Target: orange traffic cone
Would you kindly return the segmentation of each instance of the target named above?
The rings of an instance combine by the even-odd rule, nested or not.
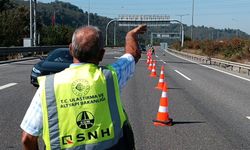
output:
[[[165,82],[164,84],[161,97],[157,117],[155,120],[153,120],[155,126],[172,126],[173,119],[169,118],[168,107],[168,101],[167,88]]]
[[[158,84],[155,88],[162,90],[163,90],[164,80],[164,66],[161,67],[160,77],[158,83]]]
[[[149,57],[151,56],[147,56],[147,63],[149,66],[150,60],[151,58]]]
[[[149,48],[147,54],[147,55],[151,57],[152,55],[152,54]]]
[[[153,66],[151,72],[150,77],[156,77],[157,76],[156,71],[156,64],[155,63],[156,61],[154,59]]]
[[[148,70],[152,70],[153,64],[152,63],[153,61],[151,57],[150,62],[148,68]]]

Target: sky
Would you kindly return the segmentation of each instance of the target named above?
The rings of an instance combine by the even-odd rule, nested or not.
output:
[[[69,2],[77,6],[85,11],[90,10],[91,13],[96,13],[99,15],[108,17],[115,18],[122,14],[148,15],[154,14],[165,15],[169,15],[171,19],[182,20],[183,24],[192,25],[192,8],[193,0],[61,0],[59,1]],[[193,20],[195,26],[202,26],[213,27],[219,29],[231,28],[232,29],[239,29],[249,34],[250,34],[250,0],[194,0],[194,16]],[[37,0],[41,2],[48,3],[55,0]]]

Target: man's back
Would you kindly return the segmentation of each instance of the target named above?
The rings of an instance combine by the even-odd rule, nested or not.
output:
[[[61,144],[60,148],[78,147],[87,148],[89,147],[97,149],[104,149],[112,147],[112,143],[117,143],[123,134],[122,127],[126,119],[119,96],[119,92],[117,76],[108,69],[104,69],[92,64],[83,64],[76,67],[70,68],[47,78],[39,82],[44,87],[46,95],[42,95],[42,104],[43,112],[48,112],[48,116],[44,116],[44,135],[48,135],[55,140],[49,140],[45,138],[45,144],[55,148]],[[51,88],[52,85],[54,92],[45,90]],[[53,138],[58,136],[63,138],[58,140]],[[48,94],[50,93],[55,93],[54,97]],[[64,117],[69,116],[71,117]]]
[[[73,64],[76,68],[70,68],[60,73],[41,78],[40,86],[31,103],[22,122],[21,127],[23,129],[22,140],[25,150],[34,150],[38,149],[37,140],[42,131],[47,149],[54,149],[53,146],[63,148],[75,146],[85,147],[85,149],[105,149],[111,147],[118,149],[117,146],[126,145],[134,142],[129,142],[129,136],[126,132],[132,132],[130,126],[122,127],[129,124],[122,107],[119,95],[119,87],[123,87],[122,79],[124,74],[119,72],[127,71],[127,68],[122,66],[121,69],[116,69],[116,65],[108,69],[99,70],[98,64],[102,59],[105,51],[103,45],[103,39],[100,30],[95,27],[88,26],[76,30],[72,38],[72,44],[70,44],[70,52],[73,57]],[[140,59],[140,52],[138,48],[137,34],[146,32],[146,26],[140,26],[127,33],[126,38],[125,52],[133,58],[132,64]],[[129,68],[133,68],[130,72],[133,72],[134,66]],[[29,116],[35,116],[32,120]],[[128,75],[125,80],[126,81],[130,75]],[[119,67],[121,64],[117,63]]]

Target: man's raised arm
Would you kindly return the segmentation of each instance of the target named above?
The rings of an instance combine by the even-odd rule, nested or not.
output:
[[[142,34],[146,32],[147,28],[147,26],[145,25],[139,25],[139,26],[135,28],[128,32],[126,36],[125,53],[127,53],[131,54],[134,58],[136,63],[137,63],[141,56],[141,53],[139,49],[138,40],[137,38],[138,34]]]

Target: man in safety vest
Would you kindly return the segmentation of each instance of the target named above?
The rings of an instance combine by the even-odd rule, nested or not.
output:
[[[135,64],[141,56],[138,46],[137,35],[146,32],[146,25],[140,25],[127,33],[126,37],[125,54],[112,64],[104,67],[98,66],[105,53],[102,34],[98,28],[91,26],[81,27],[74,32],[70,46],[70,52],[73,57],[73,64],[68,68],[61,72],[47,76],[39,77],[39,87],[28,109],[20,126],[23,130],[22,137],[23,146],[25,150],[38,150],[38,137],[42,136],[47,150],[67,149],[72,150],[96,150],[109,149],[111,150],[134,149],[134,144],[133,133],[128,122],[128,119],[120,101],[120,90],[131,76],[134,72]]]

